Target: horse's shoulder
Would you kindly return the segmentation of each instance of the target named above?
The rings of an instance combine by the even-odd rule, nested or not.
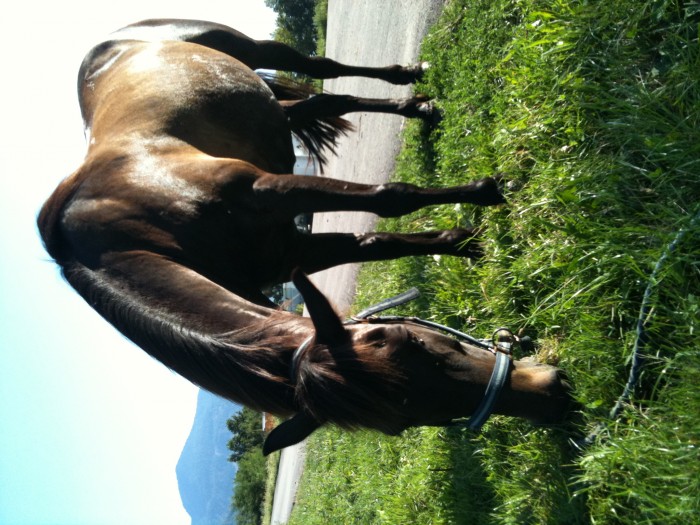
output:
[[[50,255],[59,262],[75,258],[79,252],[85,252],[102,236],[108,239],[112,237],[109,232],[114,230],[116,225],[145,214],[140,201],[137,197],[143,193],[139,188],[130,188],[128,180],[134,163],[130,157],[117,151],[113,151],[100,155],[88,155],[80,168],[62,181],[40,210],[37,222],[41,237]]]

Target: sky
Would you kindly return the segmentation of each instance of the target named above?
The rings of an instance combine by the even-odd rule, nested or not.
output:
[[[180,503],[174,468],[193,421],[197,389],[135,347],[98,316],[66,284],[40,244],[34,220],[40,207],[60,181],[77,168],[86,151],[76,91],[78,65],[90,47],[118,28],[146,18],[189,18],[211,20],[231,26],[256,39],[268,38],[274,28],[275,14],[260,0],[196,0],[188,3],[157,0],[122,0],[114,2],[76,0],[15,2],[0,31],[2,75],[0,141],[0,525],[189,525],[190,520]]]

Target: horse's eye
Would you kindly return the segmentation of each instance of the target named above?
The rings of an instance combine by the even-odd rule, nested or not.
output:
[[[410,341],[418,344],[422,346],[426,345],[425,344],[424,340],[419,337],[412,332],[409,331],[409,332],[408,336]]]
[[[386,331],[383,327],[378,326],[372,327],[366,331],[365,331],[359,336],[364,342],[376,345],[381,344],[382,346],[386,344],[386,338],[387,336]]]

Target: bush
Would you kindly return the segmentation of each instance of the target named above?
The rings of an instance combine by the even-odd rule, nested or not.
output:
[[[233,504],[236,514],[237,525],[260,525],[267,473],[266,469],[267,461],[263,456],[261,448],[256,448],[245,453],[238,463],[233,500]]]

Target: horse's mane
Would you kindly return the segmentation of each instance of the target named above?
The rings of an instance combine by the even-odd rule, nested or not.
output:
[[[157,360],[195,384],[222,397],[258,410],[284,415],[294,412],[293,391],[288,379],[288,362],[295,345],[274,325],[280,321],[275,316],[242,329],[226,333],[209,333],[196,326],[190,326],[178,315],[169,311],[167,306],[154,304],[134,290],[124,289],[124,283],[114,278],[106,270],[93,270],[75,261],[62,265],[63,275],[88,303],[123,334]]]
[[[321,423],[332,422],[346,428],[370,427],[389,434],[399,433],[407,425],[396,412],[397,400],[405,398],[403,378],[388,359],[372,346],[342,346],[333,348],[332,353],[324,344],[312,347],[300,364],[296,389],[290,385],[289,364],[296,345],[285,331],[276,327],[287,314],[283,313],[230,332],[213,334],[189,325],[176,314],[169,312],[167,308],[149,303],[148,299],[129,289],[102,270],[93,270],[73,261],[62,267],[65,278],[91,306],[128,338],[164,365],[202,388],[222,397],[258,410],[286,416],[301,407]]]
[[[330,349],[324,345],[317,345],[309,350],[299,364],[296,390],[297,402],[315,419],[320,423],[332,422],[346,429],[356,429],[360,427],[374,428],[388,434],[397,434],[407,426],[401,415],[396,413],[396,409],[407,396],[405,378],[379,348],[370,344],[362,345],[347,344]]]
[[[300,118],[298,112],[294,112],[295,117],[290,119],[291,132],[300,140],[311,156],[317,159],[322,169],[327,160],[324,150],[334,153],[338,138],[353,130],[353,125],[346,119],[339,117],[305,118]],[[304,100],[317,94],[316,90],[312,85],[277,75],[262,72],[258,74],[271,89],[276,98],[280,101],[287,101]]]

